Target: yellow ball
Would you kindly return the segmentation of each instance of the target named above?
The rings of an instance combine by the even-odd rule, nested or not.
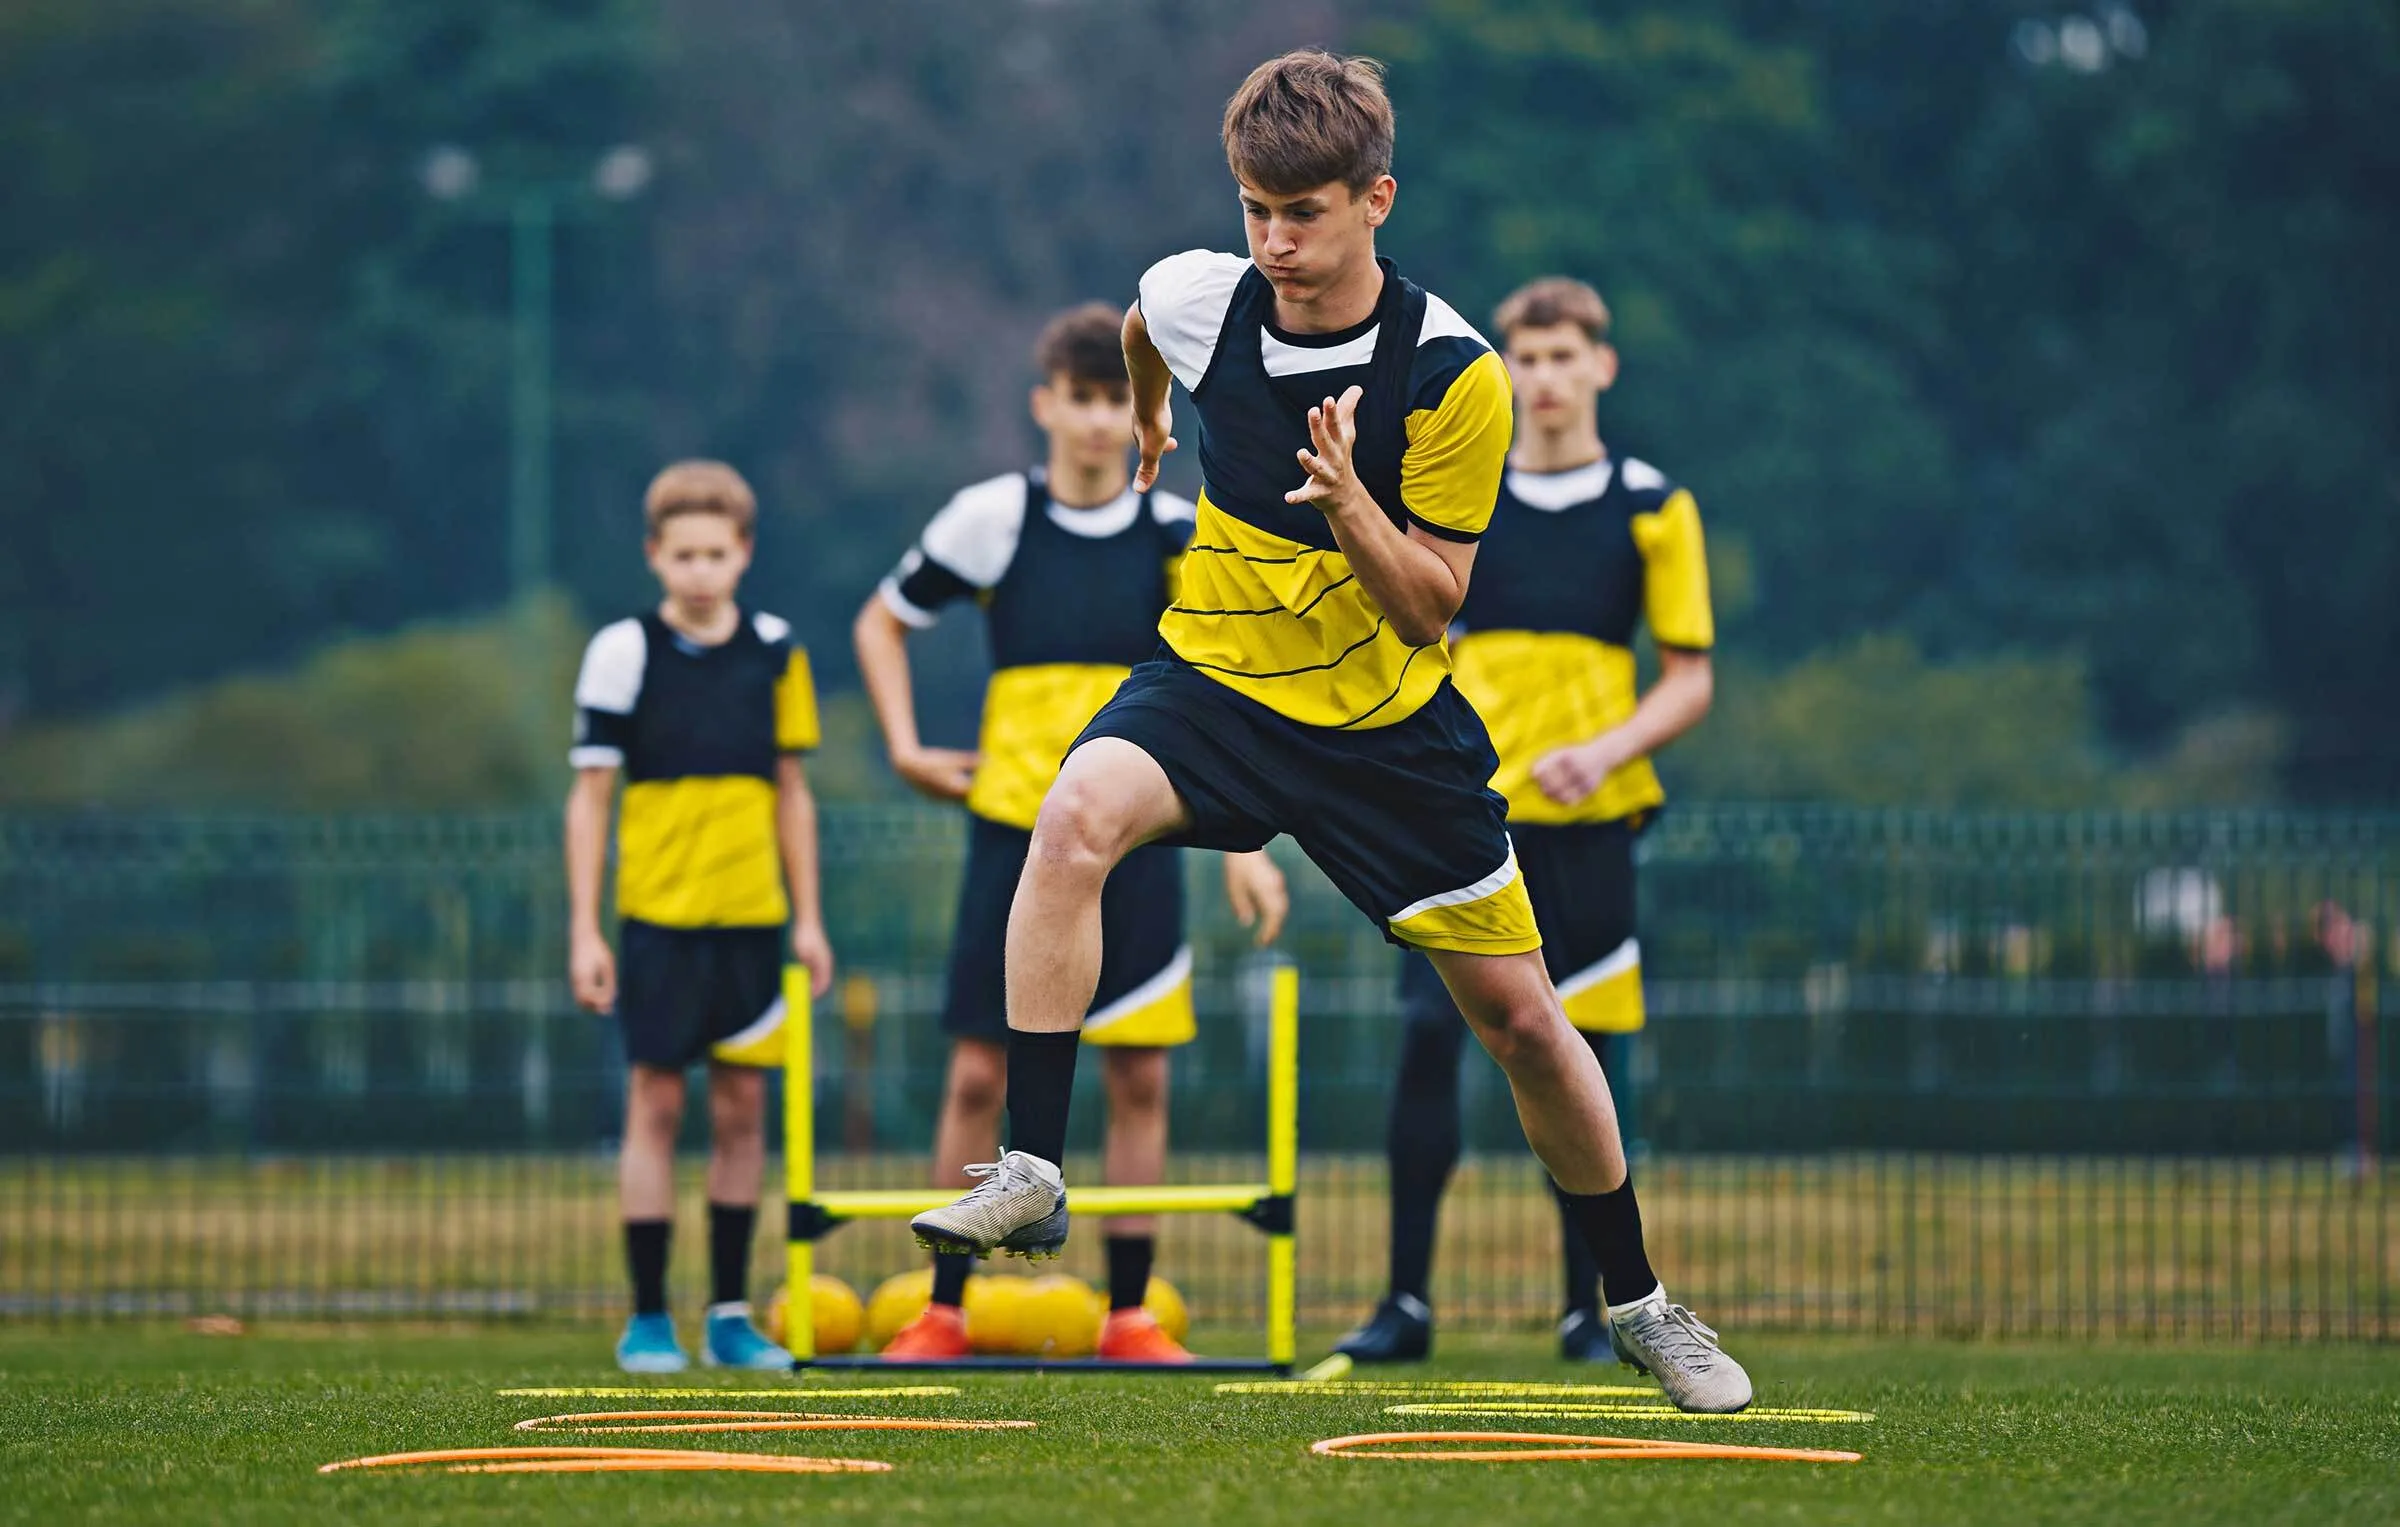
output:
[[[888,1278],[874,1290],[868,1302],[865,1319],[866,1335],[870,1346],[880,1350],[904,1327],[920,1316],[930,1302],[933,1279],[931,1268],[922,1268]]]
[[[1067,1275],[1051,1274],[1034,1279],[1027,1294],[1022,1324],[1032,1351],[1052,1357],[1075,1358],[1089,1356],[1096,1348],[1106,1301],[1080,1280]]]
[[[1190,1321],[1189,1313],[1183,1297],[1170,1283],[1154,1276],[1147,1285],[1143,1305],[1169,1337],[1179,1342],[1188,1334]]]
[[[825,1355],[849,1352],[857,1343],[865,1313],[857,1295],[845,1282],[829,1275],[817,1274],[811,1281],[812,1324],[816,1354]],[[789,1286],[777,1290],[764,1315],[762,1326],[769,1339],[787,1346]]]
[[[1032,1280],[1018,1276],[978,1276],[968,1280],[963,1302],[968,1340],[973,1352],[994,1355],[1028,1355],[1040,1351],[1041,1339],[1029,1322]]]
[[[857,1345],[864,1320],[863,1306],[856,1292],[842,1280],[825,1274],[816,1274],[810,1284],[815,1350],[818,1355],[847,1353]]]

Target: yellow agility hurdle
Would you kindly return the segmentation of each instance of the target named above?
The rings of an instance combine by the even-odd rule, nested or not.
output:
[[[1257,1358],[1201,1358],[1187,1364],[1162,1365],[1086,1358],[1062,1359],[995,1356],[887,1363],[873,1355],[816,1355],[804,1293],[796,1296],[787,1332],[796,1367],[940,1370],[1250,1372],[1288,1373],[1294,1360],[1296,1307],[1295,1199],[1297,1186],[1299,981],[1297,969],[1279,965],[1272,974],[1268,1055],[1267,1182],[1086,1188],[1070,1192],[1070,1211],[1077,1216],[1232,1213],[1261,1230],[1267,1238],[1267,1352]],[[852,1220],[907,1218],[950,1201],[956,1194],[942,1189],[819,1192],[815,1185],[813,1067],[810,996],[806,971],[793,967],[785,978],[785,1152],[787,1183],[787,1287],[804,1292],[813,1274],[815,1243]]]

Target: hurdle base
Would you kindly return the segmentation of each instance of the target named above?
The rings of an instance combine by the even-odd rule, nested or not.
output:
[[[923,1372],[1143,1373],[1160,1374],[1290,1373],[1292,1365],[1263,1358],[1220,1358],[1198,1357],[1186,1363],[1165,1363],[1091,1358],[1063,1359],[985,1355],[950,1359],[888,1360],[869,1354],[843,1354],[795,1360],[794,1369],[862,1370],[890,1373]]]

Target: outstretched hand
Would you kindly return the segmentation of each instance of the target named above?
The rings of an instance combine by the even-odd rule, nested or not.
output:
[[[1285,496],[1290,504],[1314,503],[1326,513],[1340,508],[1357,488],[1353,457],[1358,434],[1355,412],[1363,396],[1363,388],[1354,384],[1337,399],[1329,398],[1309,410],[1308,419],[1313,448],[1297,452],[1298,462],[1308,474],[1308,481]]]
[[[1147,492],[1156,482],[1164,455],[1178,448],[1178,443],[1172,434],[1171,400],[1162,400],[1155,414],[1146,418],[1138,408],[1135,413],[1135,433],[1139,459],[1133,482],[1135,492]]]

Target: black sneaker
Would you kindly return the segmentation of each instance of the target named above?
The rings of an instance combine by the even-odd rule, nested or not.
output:
[[[1382,1301],[1369,1321],[1343,1338],[1333,1349],[1361,1365],[1421,1361],[1430,1356],[1432,1332],[1431,1309],[1420,1299],[1405,1293],[1391,1296]]]
[[[1569,1311],[1560,1321],[1558,1327],[1559,1351],[1562,1359],[1572,1362],[1614,1362],[1618,1360],[1611,1341],[1608,1323],[1596,1310],[1579,1308]]]

